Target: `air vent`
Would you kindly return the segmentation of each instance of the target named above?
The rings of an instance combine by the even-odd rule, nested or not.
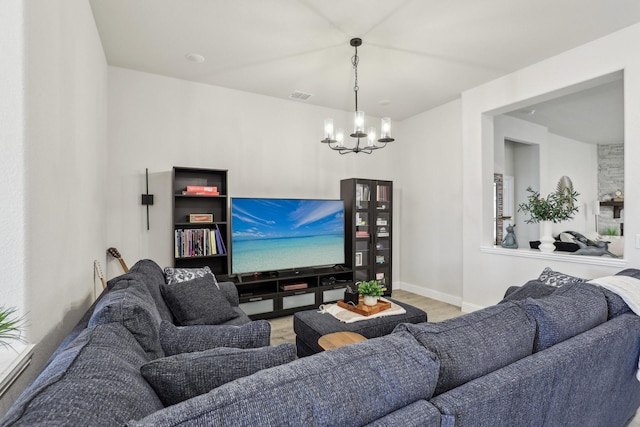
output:
[[[296,90],[290,96],[291,99],[299,100],[304,101],[308,100],[308,99],[314,95],[306,93]]]

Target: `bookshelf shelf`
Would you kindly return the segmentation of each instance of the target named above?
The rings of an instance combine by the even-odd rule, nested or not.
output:
[[[183,167],[174,167],[172,181],[173,219],[174,267],[191,268],[209,266],[216,276],[225,281],[229,273],[229,261],[227,249],[229,241],[228,212],[228,189],[227,170]],[[188,186],[215,187],[219,194],[214,195],[182,194]],[[213,222],[188,222],[190,214],[213,214]],[[191,252],[199,255],[184,256],[183,252]]]

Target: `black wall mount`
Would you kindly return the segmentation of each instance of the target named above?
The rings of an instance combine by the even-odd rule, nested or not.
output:
[[[146,187],[146,194],[142,194],[141,197],[141,205],[146,206],[147,226],[147,230],[151,229],[150,228],[149,221],[149,206],[154,204],[154,196],[151,194],[149,194],[149,185],[148,168],[145,169]]]

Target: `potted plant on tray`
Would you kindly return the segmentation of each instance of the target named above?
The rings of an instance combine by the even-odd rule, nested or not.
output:
[[[16,308],[0,306],[0,347],[11,347],[12,341],[20,342],[24,341],[21,331],[24,318],[15,316]]]
[[[364,304],[370,306],[375,306],[377,303],[379,297],[383,295],[384,292],[382,287],[375,280],[361,282],[358,286],[358,293],[363,296]]]

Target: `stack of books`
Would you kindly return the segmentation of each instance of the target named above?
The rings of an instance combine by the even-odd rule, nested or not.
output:
[[[191,257],[208,256],[227,253],[226,247],[220,231],[217,224],[214,229],[176,229],[174,233],[175,241],[174,249],[176,258]]]

